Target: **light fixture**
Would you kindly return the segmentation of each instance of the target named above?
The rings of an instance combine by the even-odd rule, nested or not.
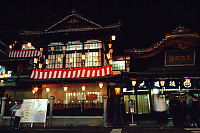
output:
[[[136,84],[136,80],[132,80],[132,85],[134,88]]]
[[[54,51],[55,47],[51,47],[51,51]]]
[[[40,52],[43,52],[43,48],[40,48]]]
[[[108,51],[112,54],[113,53],[113,49],[111,49]]]
[[[32,92],[34,95],[36,93],[34,89],[33,88]]]
[[[87,49],[91,48],[90,47],[89,43],[87,46],[86,44]]]
[[[26,47],[26,45],[22,45],[22,48],[25,49]]]
[[[31,43],[29,41],[27,44],[28,47],[31,47]]]
[[[9,45],[9,49],[12,49],[12,45]]]
[[[50,88],[46,88],[46,91],[47,93],[50,92]]]
[[[99,82],[99,86],[102,90],[103,86],[103,82]]]
[[[102,44],[99,44],[99,48],[101,49],[102,48]]]
[[[107,45],[109,46],[107,47],[112,48],[112,44],[111,43]]]
[[[71,64],[73,62],[73,58],[71,57],[69,61]]]
[[[109,64],[113,65],[111,64],[113,64],[113,60],[111,59],[109,60]]]
[[[160,84],[163,88],[165,84],[165,80],[161,80],[160,83]]]
[[[110,58],[110,53],[107,53],[106,55],[109,60]]]
[[[43,65],[42,63],[39,63],[39,68],[41,69]]]
[[[116,36],[114,35],[112,35],[111,38],[111,40],[114,40],[112,41],[116,40]]]
[[[86,56],[85,54],[82,54],[82,60],[85,60]]]
[[[95,56],[94,59],[94,61],[98,61],[98,56]]]
[[[81,89],[82,87],[82,91],[85,91],[86,87],[85,85],[82,85]]]
[[[38,87],[34,87],[35,92],[37,92],[39,88]]]
[[[49,64],[49,59],[45,59],[45,64]]]
[[[78,45],[74,46],[75,50],[76,50],[78,49]]]
[[[37,64],[38,59],[36,58],[34,58],[34,63]]]
[[[62,58],[63,57],[59,57],[57,58],[58,62],[61,62]]]
[[[63,89],[65,92],[68,90],[68,86],[64,86]]]
[[[185,76],[185,80],[184,83],[183,83],[186,88],[187,88],[191,87],[191,83],[190,78],[186,77]]]
[[[64,52],[66,50],[66,46],[64,46],[62,48]]]
[[[116,88],[115,89],[115,93],[116,95],[120,95],[120,88],[118,87]]]

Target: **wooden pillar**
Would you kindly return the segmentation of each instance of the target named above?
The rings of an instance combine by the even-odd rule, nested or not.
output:
[[[49,127],[52,127],[52,123],[53,109],[54,101],[55,97],[53,96],[51,96],[49,97],[50,101],[50,105],[49,118]]]
[[[108,97],[109,96],[105,95],[103,97],[103,124],[106,128],[107,124],[107,115],[108,117],[107,110],[107,104],[108,106],[107,101]]]
[[[3,126],[4,125],[3,116],[4,118],[5,106],[7,97],[6,99],[6,97],[2,97],[2,104],[1,108],[0,121],[0,126]]]

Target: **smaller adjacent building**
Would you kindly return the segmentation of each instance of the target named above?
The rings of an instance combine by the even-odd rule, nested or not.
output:
[[[137,82],[135,85],[136,86],[127,88],[128,90],[124,90],[123,94],[124,96],[125,109],[128,113],[128,101],[131,99],[136,101],[137,108],[136,111],[137,114],[150,114],[152,109],[152,105],[153,99],[152,95],[160,93],[164,94],[169,102],[169,95],[183,95],[183,101],[185,97],[184,97],[188,92],[192,93],[198,97],[200,88],[199,84],[200,78],[199,80],[200,72],[199,74],[200,65],[199,58],[200,38],[198,34],[194,33],[182,26],[178,26],[177,28],[170,33],[165,35],[165,37],[160,41],[148,48],[134,49],[128,49],[124,51],[126,53],[131,56],[130,72],[122,73],[128,77],[126,78]],[[131,93],[127,92],[134,89],[134,95],[131,91]]]

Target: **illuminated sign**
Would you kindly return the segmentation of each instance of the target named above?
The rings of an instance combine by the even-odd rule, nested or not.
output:
[[[168,50],[170,51],[166,51],[165,54],[165,66],[182,66],[195,65],[195,50]]]

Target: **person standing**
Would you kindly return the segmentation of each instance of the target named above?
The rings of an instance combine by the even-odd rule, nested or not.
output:
[[[20,120],[23,116],[23,110],[22,106],[23,100],[20,100],[18,103],[17,107],[14,109],[13,110],[15,113],[15,122],[14,120],[15,129],[19,129],[19,126]]]
[[[193,95],[189,93],[189,94],[186,101],[187,111],[187,117],[188,123],[187,121],[188,125],[194,126],[192,125],[193,123],[193,111],[192,107],[193,101],[193,96],[192,98]]]
[[[153,108],[154,106],[154,110],[156,113],[156,117],[158,126],[162,128],[164,128],[168,121],[167,110],[167,105],[165,99],[164,100],[163,95],[157,94],[159,95],[154,95],[154,104]]]
[[[184,121],[183,112],[183,106],[179,98],[177,97],[179,96],[175,96],[169,101],[170,109],[170,114],[172,118],[173,124],[176,128],[177,127],[183,126],[183,119]]]

